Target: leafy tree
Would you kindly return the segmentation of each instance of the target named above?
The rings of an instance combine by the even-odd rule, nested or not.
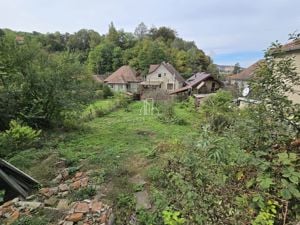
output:
[[[40,49],[40,45],[35,40],[25,39],[25,43],[20,45],[16,44],[13,35],[6,35],[0,41],[0,129],[6,129],[10,120],[19,119],[25,122],[32,127],[49,127],[52,125],[62,123],[66,111],[79,109],[86,92],[84,92],[81,85],[85,80],[83,68],[73,55],[65,53],[55,54],[50,54]]]
[[[174,41],[172,42],[171,47],[174,48],[179,49],[177,50],[182,50],[187,51],[193,48],[197,48],[197,47],[194,41],[185,41],[181,38],[176,37]]]
[[[89,39],[90,39],[89,35],[88,30],[84,29],[82,29],[70,36],[67,44],[69,51],[74,51],[78,50],[85,51],[89,49],[90,48],[89,43]]]
[[[300,107],[298,104],[294,104],[289,98],[289,94],[295,94],[295,86],[300,85],[300,78],[296,71],[295,63],[293,57],[289,57],[281,52],[281,45],[277,43],[273,43],[272,45],[265,54],[265,61],[261,63],[258,69],[257,68],[255,79],[253,79],[250,85],[253,91],[254,96],[261,101],[261,105],[266,113],[274,120],[285,123],[292,127],[299,132],[300,128],[299,122],[300,120]]]
[[[123,63],[122,50],[120,47],[115,47],[113,50],[113,57],[112,59],[113,63],[112,67],[113,71],[117,70],[118,68],[122,66]]]
[[[111,42],[105,41],[92,50],[90,52],[88,58],[88,66],[90,71],[97,74],[104,74],[108,72],[112,72],[113,70],[113,61],[114,49],[115,47]],[[116,50],[115,54],[120,53],[120,50]]]
[[[118,32],[113,23],[112,21],[109,26],[109,30],[107,36],[106,36],[108,41],[109,41],[114,44],[114,45],[119,46],[120,38],[119,32]]]
[[[157,39],[161,38],[162,40],[166,42],[170,41],[174,41],[177,35],[176,31],[170,28],[166,27],[163,26],[158,28],[154,27],[149,30],[150,35],[154,40]]]
[[[147,36],[148,32],[148,29],[146,25],[143,22],[139,24],[136,28],[134,32],[134,34],[138,39],[142,39]]]
[[[224,78],[220,76],[219,70],[218,69],[216,65],[212,63],[210,64],[209,64],[206,71],[211,74],[218,78],[219,79],[223,80]]]
[[[234,65],[233,74],[237,74],[241,72],[241,68],[239,63],[237,63]]]
[[[191,68],[193,72],[205,71],[207,70],[210,63],[210,58],[209,58],[205,55],[203,51],[196,48],[192,48],[187,51],[188,55],[188,64],[189,68]]]
[[[152,41],[148,39],[143,39],[142,41],[138,42],[136,46],[129,52],[128,52],[126,56],[132,57],[131,59],[127,59],[130,65],[137,69],[138,70],[143,71],[145,74],[148,69],[150,64],[157,64],[162,62],[163,61],[168,61],[168,59],[167,46],[162,42],[158,40],[154,41]]]

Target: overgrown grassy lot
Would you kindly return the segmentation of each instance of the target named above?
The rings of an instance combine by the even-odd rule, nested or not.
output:
[[[44,144],[38,149],[22,151],[9,159],[13,164],[26,171],[45,185],[51,185],[51,181],[56,175],[56,163],[63,157],[66,161],[69,169],[87,171],[92,182],[98,188],[82,189],[67,196],[70,199],[84,199],[95,195],[102,201],[113,205],[116,225],[127,224],[152,225],[184,224],[188,225],[239,224],[267,225],[284,224],[276,221],[290,221],[286,225],[293,224],[299,217],[299,187],[300,175],[298,167],[299,163],[299,143],[295,131],[287,129],[287,124],[272,120],[274,116],[273,111],[269,112],[262,104],[243,109],[234,106],[230,93],[221,91],[203,103],[197,113],[191,106],[190,101],[172,104],[166,102],[157,106],[154,115],[143,115],[143,102],[128,102],[126,98],[118,96],[114,99],[97,102],[85,110],[78,121],[69,121],[69,127],[44,134],[44,138],[39,141]],[[136,209],[140,199],[135,196],[138,191],[148,198],[153,207],[149,210]],[[291,209],[282,214],[281,211],[287,208],[287,203]]]
[[[47,140],[42,149],[38,150],[33,149],[21,152],[10,159],[13,164],[24,170],[45,184],[49,184],[49,182],[55,175],[57,169],[53,166],[57,162],[58,158],[65,158],[70,166],[82,166],[82,170],[93,170],[95,182],[100,185],[104,185],[105,193],[108,195],[106,200],[113,202],[122,194],[129,195],[137,187],[133,187],[128,184],[128,178],[138,174],[144,177],[149,168],[156,164],[157,160],[153,155],[157,146],[170,142],[185,141],[189,142],[194,139],[199,135],[199,118],[194,111],[190,111],[189,108],[180,104],[175,105],[175,114],[181,121],[185,121],[184,125],[179,125],[175,123],[162,122],[159,118],[158,111],[153,115],[143,115],[143,102],[134,102],[125,107],[120,108],[112,107],[117,100],[112,99],[100,101],[89,107],[83,114],[85,122],[83,122],[82,129],[69,132],[58,131],[47,134]],[[106,112],[97,115],[96,111],[100,109]]]

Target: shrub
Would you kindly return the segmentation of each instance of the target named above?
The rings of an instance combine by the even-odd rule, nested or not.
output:
[[[158,118],[161,122],[166,123],[168,123],[180,125],[187,125],[187,122],[182,118],[180,118],[176,115],[174,107],[175,107],[175,103],[168,101],[166,101],[161,104],[159,104],[160,114],[159,113]]]
[[[106,85],[103,85],[103,97],[106,98],[110,97],[114,95],[110,88]]]
[[[185,219],[180,217],[180,212],[177,211],[165,210],[162,212],[164,223],[166,225],[180,225],[185,223]]]
[[[8,156],[9,154],[13,154],[14,152],[19,151],[25,150],[36,146],[39,140],[39,135],[40,137],[41,130],[35,130],[28,126],[24,125],[21,123],[14,120],[12,120],[9,125],[9,130],[7,130],[1,134],[0,145],[1,146],[0,153],[1,156]]]
[[[47,219],[46,219],[43,217],[34,217],[24,216],[26,217],[22,217],[16,221],[11,224],[12,225],[47,225],[48,223]]]
[[[79,201],[91,198],[92,197],[96,194],[96,192],[95,188],[91,187],[86,187],[72,193],[72,200],[75,201]]]
[[[230,127],[233,123],[235,119],[235,113],[236,111],[234,106],[233,101],[232,95],[228,92],[224,91],[219,91],[214,95],[210,97],[203,102],[200,107],[200,114],[204,122],[210,125],[211,129],[218,132],[221,132],[226,128]]]

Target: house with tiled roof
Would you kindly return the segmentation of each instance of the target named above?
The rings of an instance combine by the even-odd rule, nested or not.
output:
[[[223,86],[223,83],[210,74],[208,73],[203,72],[199,72],[193,75],[185,81],[186,86],[183,87],[170,92],[170,94],[175,94],[184,93],[189,95],[196,94],[208,94],[216,92],[219,89]]]
[[[295,67],[296,68],[297,76],[300,76],[300,40],[298,39],[299,40],[295,40],[283,45],[279,48],[277,48],[271,49],[271,53],[277,58],[278,56],[283,57],[289,57],[293,58]],[[239,89],[240,91],[249,86],[249,80],[255,78],[255,71],[264,60],[259,60],[259,61],[255,63],[240,73],[233,75],[232,75],[227,78],[227,82],[231,85],[236,85]],[[298,85],[294,85],[293,90],[294,88],[295,93],[287,93],[287,95],[291,101],[295,103],[300,104],[300,86]]]
[[[129,92],[134,93],[138,92],[138,87],[141,80],[140,76],[138,74],[134,69],[127,65],[124,65],[117,70],[105,79],[104,82],[105,83],[114,91],[119,92]]]
[[[241,72],[237,74],[232,75],[227,77],[227,83],[229,83],[231,85],[237,86],[240,91],[249,86],[249,80],[255,76],[255,71],[264,60],[259,60]]]
[[[150,65],[148,74],[146,77],[145,81],[144,81],[140,84],[146,89],[150,88],[151,89],[160,89],[165,90],[170,92],[175,90],[183,86],[184,84],[184,80],[183,78],[177,70],[170,63],[162,62],[163,63],[152,65]]]

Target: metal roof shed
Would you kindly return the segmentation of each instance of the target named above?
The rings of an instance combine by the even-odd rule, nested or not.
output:
[[[6,161],[2,159],[0,159],[0,190],[5,190],[4,202],[5,201],[7,201],[16,197],[21,197],[25,198],[28,196],[35,190],[39,187],[40,183],[33,178],[31,177],[14,166]]]

